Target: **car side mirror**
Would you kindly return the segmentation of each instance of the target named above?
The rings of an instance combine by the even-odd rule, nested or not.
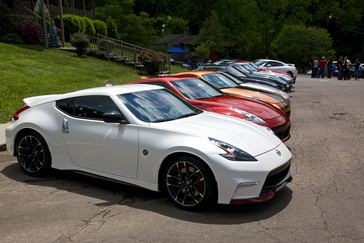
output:
[[[127,124],[128,122],[120,113],[116,111],[111,111],[113,112],[105,112],[102,116],[102,120],[107,123],[116,123]]]
[[[271,64],[267,64],[267,67],[271,67]]]

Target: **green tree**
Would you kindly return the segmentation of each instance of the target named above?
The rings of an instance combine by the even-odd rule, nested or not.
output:
[[[212,11],[209,17],[204,21],[199,33],[198,37],[198,41],[201,43],[209,43],[209,46],[211,51],[215,51],[221,54],[225,54],[225,49],[227,46],[225,41],[225,37],[226,29],[220,22],[219,17],[215,11]]]
[[[303,68],[307,66],[307,62],[313,57],[320,57],[322,56],[333,57],[335,53],[332,49],[332,40],[326,29],[314,27],[306,27],[303,25],[287,25],[286,24],[273,42],[271,46],[273,53],[273,57],[283,60],[287,62],[294,63],[299,67]]]

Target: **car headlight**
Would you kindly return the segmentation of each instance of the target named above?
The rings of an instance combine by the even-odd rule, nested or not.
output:
[[[257,161],[253,156],[238,148],[234,147],[234,146],[216,139],[210,138],[209,137],[209,141],[213,144],[221,149],[227,153],[219,154],[220,155],[225,158],[232,161]]]
[[[248,118],[243,118],[245,119],[252,122],[260,124],[266,124],[266,122],[264,120],[257,116],[253,114],[243,110],[237,109],[232,109],[236,112],[240,114],[242,114],[246,116]]]

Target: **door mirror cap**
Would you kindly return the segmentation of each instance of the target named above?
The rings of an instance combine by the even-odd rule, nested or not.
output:
[[[105,112],[102,116],[102,120],[107,123],[116,123],[127,124],[128,122],[119,112],[115,111],[111,112]]]
[[[271,67],[271,64],[267,64],[267,67]]]

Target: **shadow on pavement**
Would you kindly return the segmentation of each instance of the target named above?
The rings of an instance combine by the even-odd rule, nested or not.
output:
[[[126,185],[79,174],[71,171],[64,171],[52,170],[48,177],[38,178],[27,176],[20,168],[17,164],[11,164],[3,169],[0,173],[12,180],[27,184],[55,188],[60,190],[67,191],[90,197],[93,197],[106,202],[96,204],[96,206],[103,207],[107,207],[115,205],[126,205],[130,207],[154,212],[169,217],[191,222],[207,224],[222,224],[226,225],[233,224],[239,224],[262,220],[269,218],[277,214],[285,208],[291,201],[293,192],[287,187],[281,190],[274,198],[267,202],[258,204],[232,205],[218,205],[204,212],[191,212],[182,210],[175,207],[163,194],[136,187]]]

